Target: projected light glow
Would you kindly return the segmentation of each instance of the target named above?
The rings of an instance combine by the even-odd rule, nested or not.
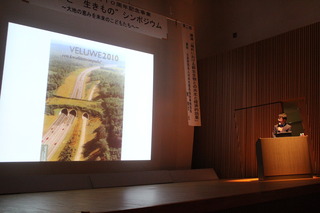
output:
[[[47,161],[121,160],[151,160],[152,111],[153,85],[153,55],[146,53],[88,40],[16,24],[9,23],[0,101],[0,162]]]

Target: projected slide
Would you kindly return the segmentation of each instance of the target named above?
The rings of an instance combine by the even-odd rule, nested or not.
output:
[[[103,161],[126,160],[151,160],[153,72],[153,55],[146,53],[43,30],[16,24],[9,23],[3,78],[1,88],[0,111],[0,162],[36,161]]]

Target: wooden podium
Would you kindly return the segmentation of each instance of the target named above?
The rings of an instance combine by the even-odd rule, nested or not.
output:
[[[299,136],[297,137],[290,137],[268,138],[261,138],[258,140],[256,145],[258,169],[258,174],[259,180],[281,179],[284,178],[295,178],[312,177],[312,171],[309,152],[308,145],[308,136]]]

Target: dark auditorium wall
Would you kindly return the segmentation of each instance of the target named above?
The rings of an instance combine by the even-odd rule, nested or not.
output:
[[[196,32],[197,48],[197,58],[200,59],[215,55],[229,50],[237,48],[272,37],[316,22],[320,21],[320,17],[319,13],[320,7],[320,2],[317,0],[258,0],[195,0],[193,1],[194,15],[194,24]]]
[[[201,104],[202,108],[202,126],[195,129],[193,167],[213,167],[219,176],[223,178],[232,178],[257,177],[257,169],[255,153],[255,143],[259,137],[271,137],[272,126],[277,123],[277,114],[281,112],[283,102],[295,102],[301,111],[305,133],[309,135],[309,145],[312,165],[315,173],[319,173],[320,151],[320,134],[319,130],[320,106],[320,23],[316,23],[257,42],[212,56],[198,60],[198,66]]]
[[[202,120],[202,126],[195,128],[193,162],[193,168],[213,167],[221,178],[242,177],[256,177],[255,149],[254,144],[257,137],[271,137],[271,127],[276,123],[277,115],[282,106],[280,102],[295,100],[303,115],[303,125],[309,133],[312,162],[315,172],[319,174],[319,131],[319,75],[319,31],[317,25],[311,25],[320,21],[320,2],[315,0],[302,1],[298,0],[270,0],[266,1],[246,0],[235,1],[205,0],[195,0],[194,5],[194,21],[195,25]]]

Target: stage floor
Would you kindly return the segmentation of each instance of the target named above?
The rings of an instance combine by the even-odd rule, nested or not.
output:
[[[223,180],[190,182],[163,184],[108,188],[81,190],[63,191],[0,195],[0,212],[48,212],[52,213],[85,212],[187,212],[214,212],[245,205],[250,205],[298,196],[303,196],[314,193],[320,193],[320,180],[317,176],[312,178],[260,181],[253,179]]]

